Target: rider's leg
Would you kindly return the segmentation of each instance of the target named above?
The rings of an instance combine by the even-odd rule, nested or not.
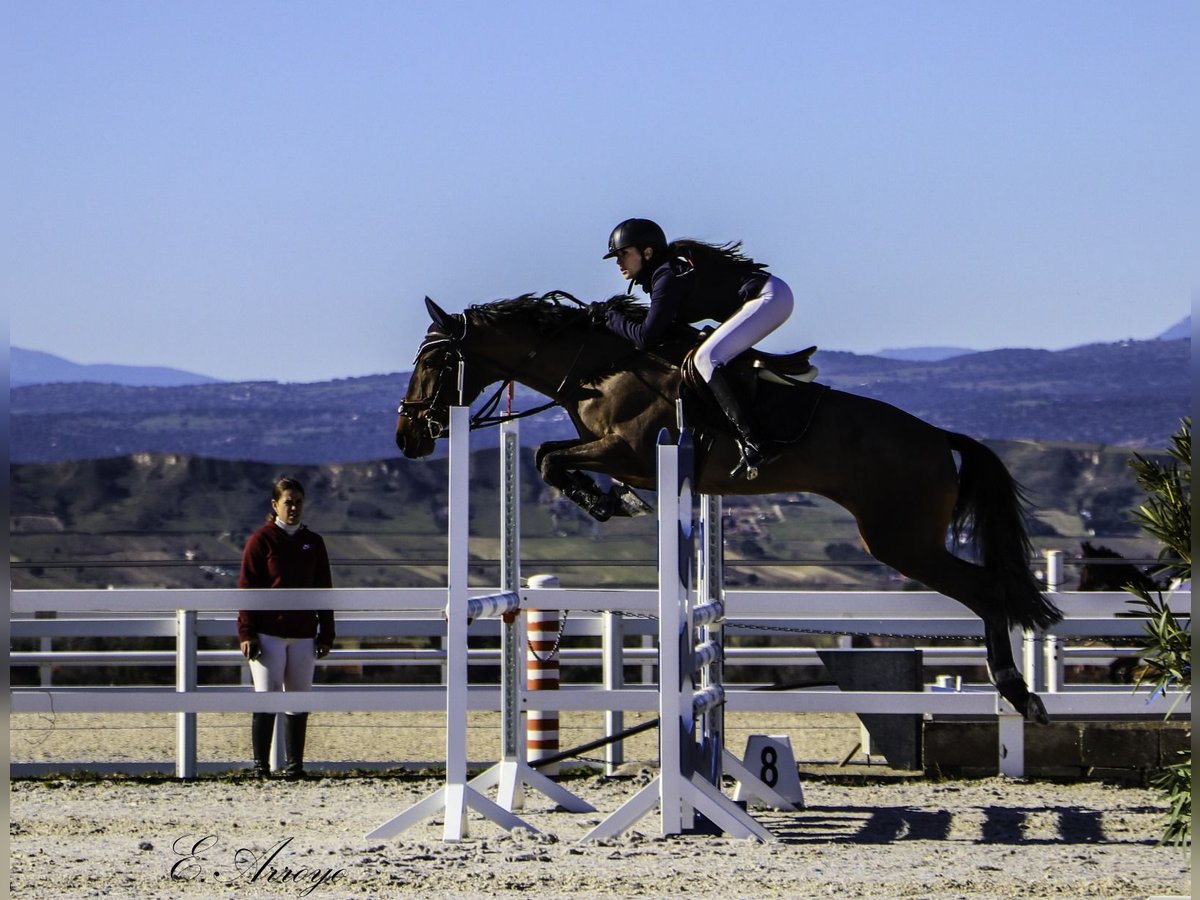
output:
[[[758,476],[758,467],[764,460],[761,443],[743,405],[725,374],[724,366],[713,369],[707,385],[736,431],[740,460],[730,474],[734,477],[744,477],[751,480]]]
[[[736,430],[741,459],[731,474],[736,477],[754,478],[762,458],[760,443],[752,433],[752,425],[734,389],[721,371],[722,366],[782,325],[790,315],[794,304],[792,292],[783,281],[771,275],[761,290],[720,326],[697,348],[694,358],[695,367],[712,391]]]

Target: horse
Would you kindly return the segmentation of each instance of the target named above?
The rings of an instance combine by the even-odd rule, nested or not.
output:
[[[756,405],[766,426],[783,423],[789,442],[777,444],[753,481],[730,476],[739,455],[731,432],[718,427],[697,428],[696,489],[719,495],[812,492],[840,504],[854,516],[865,547],[873,557],[911,579],[962,603],[984,622],[989,673],[996,688],[1029,722],[1049,722],[1043,703],[1027,686],[1013,659],[1010,628],[1046,628],[1062,618],[1029,569],[1032,549],[1024,517],[1028,500],[996,454],[974,438],[941,429],[887,403],[816,384],[770,384],[760,378]],[[684,357],[701,339],[695,327],[676,325],[661,345],[645,352],[597,324],[589,307],[562,291],[473,305],[460,314],[450,314],[426,297],[431,324],[420,345],[396,425],[395,442],[405,458],[428,457],[447,426],[450,405],[472,403],[493,383],[502,387],[473,419],[473,427],[483,424],[507,384],[517,382],[545,396],[567,413],[579,437],[543,443],[534,454],[541,478],[599,518],[647,511],[633,490],[655,487],[656,445],[661,431],[678,434],[677,404],[685,373]],[[629,296],[607,300],[632,316],[646,310]],[[606,494],[586,472],[609,476],[616,482]],[[977,561],[960,558],[949,550],[948,543],[972,551]]]
[[[1131,588],[1148,592],[1165,590],[1169,585],[1157,580],[1141,568],[1131,563],[1122,555],[1105,546],[1097,546],[1085,541],[1080,544],[1082,553],[1078,591],[1119,591]]]
[[[1099,546],[1085,540],[1081,545],[1081,563],[1078,591],[1083,592],[1105,591],[1161,592],[1169,589],[1169,579],[1156,578],[1142,568],[1130,562],[1121,554],[1106,546]],[[1118,658],[1109,665],[1108,676],[1110,682],[1116,684],[1138,684],[1145,669],[1144,661],[1140,659]],[[1144,647],[1145,641],[1141,638],[1126,638],[1114,637],[1104,645],[1122,647]]]

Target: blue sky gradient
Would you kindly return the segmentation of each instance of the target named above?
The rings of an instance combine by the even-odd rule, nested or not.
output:
[[[406,369],[427,322],[421,298],[429,294],[448,308],[557,287],[596,300],[624,289],[613,262],[601,260],[610,227],[626,216],[655,217],[671,236],[744,241],[746,250],[793,286],[798,306],[791,322],[764,345],[779,350],[809,345],[859,352],[913,345],[1056,347],[1157,335],[1189,313],[1197,288],[1200,209],[1197,170],[1200,5],[1191,2],[1121,3],[800,2],[704,3],[134,2],[7,3],[2,27],[6,122],[4,275],[12,344],[87,362],[168,365],[229,379],[309,381]]]

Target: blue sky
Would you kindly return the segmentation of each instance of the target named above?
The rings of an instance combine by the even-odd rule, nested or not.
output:
[[[1156,335],[1189,313],[1197,292],[1200,204],[1197,173],[1200,6],[1192,2],[915,2],[609,3],[225,2],[71,2],[7,3],[0,21],[5,122],[3,283],[11,344],[84,362],[169,365],[230,379],[313,380],[405,370],[428,323],[421,300],[428,293],[448,309],[555,287],[598,300],[624,288],[614,264],[601,258],[611,226],[628,215],[656,218],[671,236],[744,241],[745,249],[792,285],[798,304],[791,322],[764,345],[773,350],[809,345],[861,352],[915,345],[1058,347]]]

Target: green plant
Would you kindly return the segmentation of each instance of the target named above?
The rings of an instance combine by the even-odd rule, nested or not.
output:
[[[1156,462],[1135,454],[1130,463],[1138,483],[1147,493],[1147,500],[1134,515],[1142,529],[1161,543],[1159,576],[1182,582],[1191,580],[1191,506],[1190,497],[1191,463],[1190,418],[1185,418],[1172,439],[1169,463]],[[1153,684],[1155,693],[1177,690],[1179,694],[1176,704],[1185,696],[1190,697],[1191,653],[1190,618],[1177,616],[1161,593],[1129,586],[1138,615],[1144,616],[1147,644],[1143,649],[1143,664],[1137,685]],[[1160,843],[1178,845],[1186,849],[1191,847],[1191,750],[1179,751],[1179,761],[1169,765],[1151,782],[1164,793],[1169,803],[1167,821]]]

